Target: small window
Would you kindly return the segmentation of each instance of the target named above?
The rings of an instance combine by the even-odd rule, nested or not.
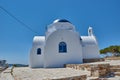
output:
[[[59,45],[59,53],[66,53],[67,51],[67,46],[65,42],[60,42]]]
[[[41,48],[38,48],[37,51],[37,55],[41,55]]]

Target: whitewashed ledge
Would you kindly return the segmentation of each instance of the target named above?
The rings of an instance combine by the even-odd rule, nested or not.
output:
[[[88,71],[82,71],[69,68],[40,68],[32,69],[28,67],[16,67],[12,70],[14,71],[12,73],[14,74],[11,74],[11,70],[9,68],[3,72],[2,73],[0,77],[0,80],[73,80],[71,79],[80,80],[86,80],[86,78],[89,73]]]

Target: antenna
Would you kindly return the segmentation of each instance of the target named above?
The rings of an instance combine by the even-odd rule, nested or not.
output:
[[[14,19],[26,28],[33,32],[37,34],[39,34],[39,33],[35,31],[22,21],[15,16],[6,9],[4,7],[0,6],[0,10],[1,9]]]

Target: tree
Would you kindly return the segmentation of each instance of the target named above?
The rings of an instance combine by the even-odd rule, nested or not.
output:
[[[100,50],[100,53],[102,54],[109,53],[107,52],[114,54],[112,55],[116,56],[120,55],[120,46],[116,45],[114,46],[110,46],[106,48]]]
[[[13,64],[13,67],[17,67],[17,64]]]

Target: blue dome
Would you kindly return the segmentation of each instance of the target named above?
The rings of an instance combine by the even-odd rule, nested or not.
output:
[[[54,23],[59,22],[66,22],[71,23],[71,22],[65,19],[58,19],[54,21]]]

